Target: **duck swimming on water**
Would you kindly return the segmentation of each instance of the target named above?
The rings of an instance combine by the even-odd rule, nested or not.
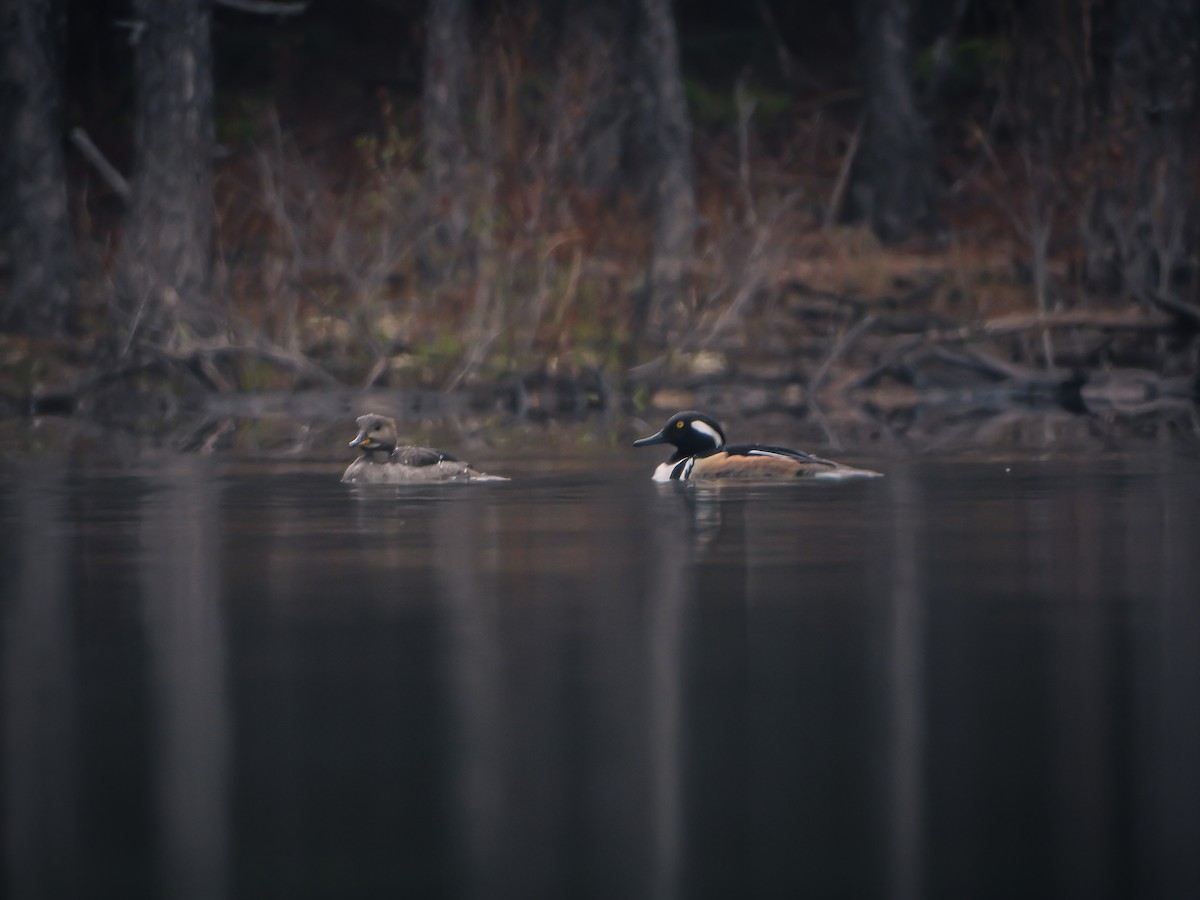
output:
[[[882,473],[852,467],[806,453],[786,448],[753,444],[726,446],[724,431],[716,420],[700,412],[686,411],[674,415],[658,433],[635,441],[637,447],[665,443],[675,447],[675,451],[668,461],[659,465],[652,476],[655,481],[732,479],[751,480],[808,478],[826,480],[881,477]]]
[[[361,449],[361,454],[346,470],[341,480],[345,483],[365,483],[390,484],[481,481],[508,481],[504,477],[485,474],[476,470],[468,463],[440,450],[416,446],[399,446],[395,421],[387,416],[371,413],[356,418],[359,432],[349,446]]]

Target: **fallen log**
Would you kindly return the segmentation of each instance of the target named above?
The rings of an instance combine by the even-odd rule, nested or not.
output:
[[[936,343],[977,340],[984,338],[1012,335],[1049,329],[1089,328],[1105,332],[1127,331],[1152,333],[1173,331],[1176,323],[1168,317],[1150,317],[1140,314],[1071,311],[1050,314],[1021,313],[1002,316],[981,322],[949,329],[938,329],[925,332],[925,340]]]

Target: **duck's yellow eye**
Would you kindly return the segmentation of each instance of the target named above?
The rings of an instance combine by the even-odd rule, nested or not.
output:
[[[676,427],[677,429],[681,429],[683,428],[685,424],[683,421],[680,421],[676,423]]]

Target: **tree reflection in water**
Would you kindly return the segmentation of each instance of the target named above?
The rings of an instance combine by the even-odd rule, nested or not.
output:
[[[154,729],[160,877],[162,896],[216,900],[229,894],[229,842],[232,836],[230,766],[233,715],[228,685],[227,637],[220,592],[221,574],[219,505],[220,489],[190,466],[175,471],[168,469],[150,478],[142,506],[142,603],[148,644]]]
[[[80,791],[77,751],[78,709],[75,648],[76,632],[69,567],[72,553],[66,469],[52,465],[30,465],[12,480],[7,503],[11,508],[4,530],[3,571],[0,577],[3,599],[3,712],[5,896],[15,899],[78,895]]]

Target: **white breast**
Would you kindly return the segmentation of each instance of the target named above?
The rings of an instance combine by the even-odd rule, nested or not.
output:
[[[659,465],[655,470],[653,476],[653,480],[657,482],[665,482],[673,480],[671,474],[682,466],[682,470],[678,477],[680,479],[688,479],[695,460],[693,456],[686,460],[673,462],[665,462]]]

